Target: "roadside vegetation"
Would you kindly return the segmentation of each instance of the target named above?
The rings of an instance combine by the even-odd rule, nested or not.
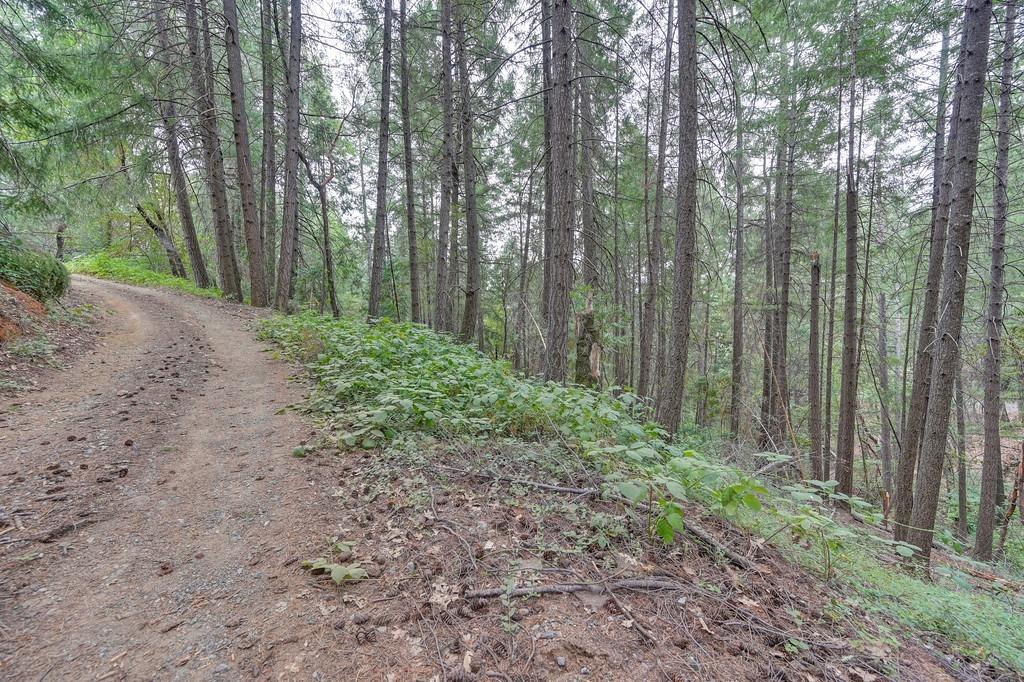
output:
[[[13,238],[0,237],[0,281],[3,281],[43,302],[58,299],[66,292],[69,286],[69,275],[67,269],[53,256],[36,250]]]
[[[164,288],[207,298],[218,298],[222,295],[216,288],[199,288],[192,281],[154,270],[133,260],[112,255],[105,252],[99,252],[94,254],[80,256],[68,262],[68,269],[72,272],[128,284]]]
[[[642,517],[648,535],[668,545],[682,540],[702,544],[722,560],[745,570],[756,570],[758,550],[767,542],[832,588],[829,592],[837,607],[884,615],[892,624],[893,641],[922,637],[968,660],[991,664],[998,668],[1024,670],[1024,641],[1004,634],[1024,629],[1024,605],[1019,574],[1008,561],[997,571],[951,552],[942,555],[931,579],[903,571],[897,563],[913,552],[911,546],[891,540],[882,527],[883,511],[871,503],[834,492],[835,481],[797,481],[771,475],[756,479],[737,466],[722,463],[713,453],[718,444],[708,440],[703,454],[683,445],[704,440],[698,430],[672,445],[661,428],[646,420],[649,408],[629,392],[594,390],[525,378],[506,364],[418,325],[385,321],[372,325],[352,319],[333,320],[313,314],[274,318],[264,323],[261,334],[308,368],[314,383],[307,408],[325,422],[329,435],[321,446],[373,450],[392,462],[399,453],[417,452],[442,462],[451,449],[514,452],[541,486],[597,490],[591,497],[621,504],[624,511]],[[589,481],[584,488],[530,462],[554,449],[554,459],[584,463]],[[750,536],[707,546],[707,531],[698,524],[705,508]],[[852,515],[837,512],[837,503],[850,505]],[[779,469],[784,460],[766,460],[767,468]]]

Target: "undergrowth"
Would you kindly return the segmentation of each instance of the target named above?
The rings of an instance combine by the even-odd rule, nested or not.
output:
[[[68,268],[71,272],[134,285],[167,288],[198,296],[218,299],[221,295],[217,289],[197,287],[191,280],[175,277],[167,273],[157,272],[130,260],[113,256],[104,252],[76,257],[68,263]]]
[[[279,345],[287,356],[306,364],[315,382],[308,408],[325,420],[341,446],[367,448],[409,447],[410,440],[452,439],[485,445],[496,438],[561,449],[566,457],[576,457],[604,479],[604,495],[652,508],[650,531],[669,543],[684,530],[684,503],[696,503],[770,541],[791,558],[828,581],[835,580],[853,589],[849,602],[870,612],[877,612],[948,643],[959,655],[1024,671],[1024,641],[1014,634],[1024,631],[1024,606],[1018,593],[989,593],[966,584],[955,571],[939,568],[931,580],[904,573],[895,565],[898,558],[911,555],[913,547],[890,540],[887,535],[836,522],[830,501],[845,501],[856,516],[869,525],[881,522],[881,513],[867,502],[833,493],[835,482],[810,481],[770,487],[740,470],[669,441],[665,431],[645,420],[646,406],[630,393],[615,394],[524,378],[503,361],[496,361],[421,326],[383,321],[373,325],[349,319],[335,320],[310,314],[273,318],[263,323],[261,335]]]
[[[41,301],[46,301],[60,298],[67,290],[69,283],[69,275],[67,269],[52,256],[32,249],[14,239],[0,237],[0,279]]]

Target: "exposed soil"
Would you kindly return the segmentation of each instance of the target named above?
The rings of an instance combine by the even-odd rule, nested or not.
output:
[[[945,656],[924,642],[906,642],[889,624],[840,603],[830,588],[752,539],[709,518],[700,520],[718,539],[754,562],[755,570],[741,570],[698,543],[683,541],[667,549],[645,532],[646,520],[628,515],[615,503],[514,482],[528,480],[575,486],[592,486],[585,468],[551,451],[501,443],[419,443],[405,450],[339,452],[309,421],[287,407],[302,400],[304,383],[289,382],[290,368],[263,351],[250,329],[258,312],[239,306],[76,277],[77,295],[115,313],[96,322],[103,340],[65,371],[50,371],[44,389],[0,406],[0,676],[6,679],[635,680],[931,680],[993,677],[995,673]],[[317,558],[366,570],[368,577],[339,585],[302,567],[302,560]],[[578,593],[517,596],[511,589],[571,584],[589,586]],[[467,591],[493,588],[506,594],[467,599]]]
[[[103,312],[87,301],[82,292],[73,289],[61,301],[51,303],[49,309],[31,296],[0,280],[0,396],[10,396],[39,388],[39,380],[48,374],[51,369],[73,362],[76,357],[92,347],[100,330],[89,323]]]
[[[49,373],[44,390],[0,404],[0,502],[3,508],[0,542],[0,675],[7,679],[237,679],[269,676],[271,671],[308,679],[314,669],[307,641],[318,633],[316,604],[308,578],[292,565],[297,552],[318,539],[321,489],[307,481],[305,467],[293,466],[292,448],[310,435],[309,425],[291,412],[277,413],[303,394],[288,382],[288,368],[265,355],[247,327],[255,314],[247,308],[76,277],[73,286],[85,299],[116,313],[101,321],[103,341],[66,371]]]

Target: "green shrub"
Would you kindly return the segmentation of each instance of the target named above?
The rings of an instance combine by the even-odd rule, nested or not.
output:
[[[739,469],[670,442],[663,430],[645,421],[646,408],[637,398],[535,380],[515,373],[507,363],[490,359],[468,346],[418,325],[385,320],[373,325],[354,319],[333,320],[310,313],[272,318],[262,323],[262,336],[278,344],[287,356],[305,363],[315,381],[308,408],[325,420],[342,445],[367,448],[407,447],[419,437],[466,440],[478,445],[491,441],[550,445],[598,470],[608,495],[652,505],[651,530],[670,543],[683,529],[687,502],[702,506],[767,539],[792,560],[838,584],[846,594],[839,602],[900,621],[917,637],[925,634],[966,657],[1024,671],[1024,646],[1014,634],[1024,629],[1024,603],[1018,595],[991,591],[1000,584],[973,587],[958,574],[940,566],[931,580],[900,572],[891,565],[894,558],[912,553],[911,547],[860,525],[839,523],[828,499],[846,502],[856,516],[868,524],[880,524],[882,512],[866,501],[835,493],[836,481],[807,481],[778,485],[761,483]]]
[[[15,239],[0,239],[0,279],[9,283],[18,289],[42,301],[60,298],[66,292],[69,285],[69,275],[65,266],[51,256],[34,250],[25,246]]]
[[[157,272],[130,260],[113,256],[105,252],[76,257],[67,264],[71,272],[133,285],[168,288],[202,297],[217,298],[221,295],[218,289],[197,287],[192,281],[173,276],[167,273]]]

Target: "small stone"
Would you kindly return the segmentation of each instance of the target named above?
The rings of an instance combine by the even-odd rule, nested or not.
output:
[[[556,664],[557,664],[559,668],[565,668],[567,664],[566,658],[563,656],[557,656],[556,659]]]
[[[585,666],[580,668],[580,674],[584,675],[588,675],[591,674],[591,670],[587,667]]]

